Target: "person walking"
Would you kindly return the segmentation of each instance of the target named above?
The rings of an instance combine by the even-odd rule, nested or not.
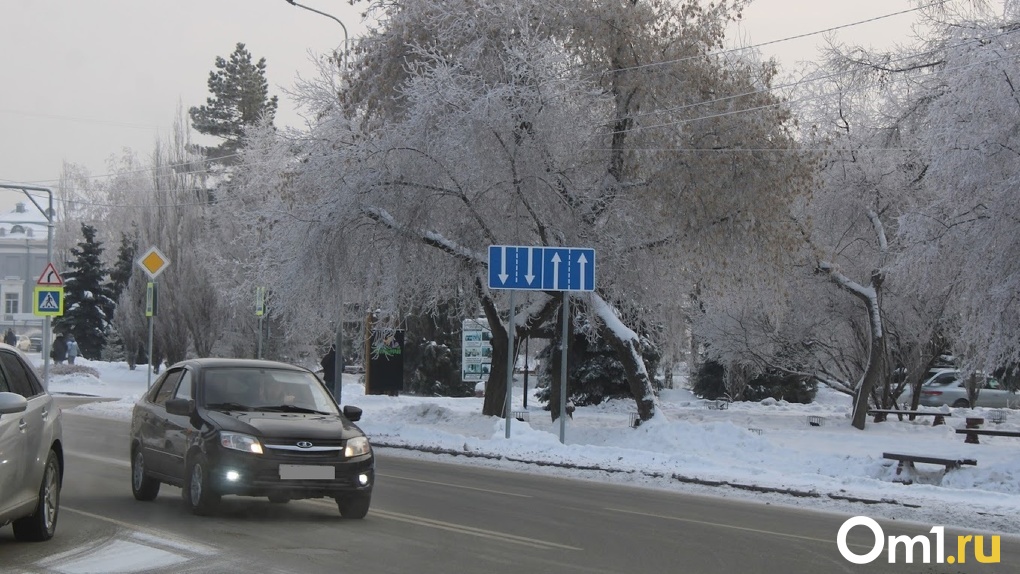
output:
[[[4,336],[4,343],[11,346],[16,346],[17,342],[17,337],[12,329],[9,327]]]
[[[336,375],[337,361],[337,345],[329,347],[319,364],[322,365],[322,380],[332,393],[334,389],[334,384],[337,379]]]
[[[67,342],[66,356],[67,358],[68,364],[74,364],[75,360],[79,353],[79,348],[74,336],[69,334]]]
[[[57,335],[51,346],[50,357],[54,360],[55,364],[62,364],[67,355],[67,343],[63,335]]]

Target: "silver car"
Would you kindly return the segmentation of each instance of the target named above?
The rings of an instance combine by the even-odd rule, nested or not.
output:
[[[920,393],[919,404],[925,406],[940,406],[945,405],[957,408],[966,408],[971,406],[967,394],[964,377],[959,370],[951,369],[942,369],[933,372],[929,379],[923,383]],[[996,379],[989,377],[985,377],[978,383],[979,387],[976,406],[994,408],[1020,408],[1020,395],[1004,386]]]
[[[15,538],[24,541],[41,541],[51,539],[56,529],[63,469],[62,432],[60,412],[53,399],[43,388],[31,363],[16,348],[0,343],[0,527],[12,522]]]

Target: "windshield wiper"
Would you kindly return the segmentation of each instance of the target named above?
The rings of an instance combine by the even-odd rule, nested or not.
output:
[[[283,412],[290,412],[314,414],[329,414],[329,413],[295,405],[266,405],[255,408],[260,411]]]
[[[231,402],[224,402],[220,403],[207,404],[206,408],[213,410],[242,411],[247,411],[252,410],[250,406],[240,404]]]

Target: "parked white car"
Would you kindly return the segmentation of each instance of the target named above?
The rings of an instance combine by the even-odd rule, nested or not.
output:
[[[968,397],[964,377],[960,371],[955,369],[941,369],[933,372],[929,379],[922,384],[920,392],[919,405],[935,407],[945,405],[957,408],[966,408],[971,406]],[[997,379],[990,377],[984,377],[979,383],[979,389],[976,406],[980,407],[1001,408],[1020,408],[1020,395],[1004,386]]]
[[[15,538],[24,541],[44,541],[53,537],[56,527],[63,470],[62,447],[62,432],[60,412],[52,396],[45,391],[29,361],[20,351],[11,346],[0,344],[0,527],[12,522]]]

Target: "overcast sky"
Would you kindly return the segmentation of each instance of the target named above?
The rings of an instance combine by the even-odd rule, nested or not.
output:
[[[0,4],[0,117],[0,182],[55,186],[63,161],[81,164],[97,177],[107,173],[106,160],[127,146],[146,158],[160,134],[168,131],[180,104],[184,109],[205,103],[208,94],[206,82],[217,56],[228,57],[237,42],[244,42],[255,58],[266,57],[271,93],[280,97],[277,125],[304,125],[287,93],[297,76],[313,77],[312,54],[324,54],[344,44],[343,31],[337,21],[289,4],[287,0],[40,0],[3,0]],[[756,0],[744,15],[744,23],[733,37],[755,45],[894,13],[915,6],[910,0]],[[908,39],[913,13],[842,29],[836,36],[844,42],[880,46]],[[360,4],[353,8],[347,0],[303,0],[297,3],[334,15],[344,23],[352,39],[364,31]],[[768,46],[762,50],[791,66],[798,60],[814,60],[822,35]],[[9,205],[19,193],[0,189],[0,208]]]

